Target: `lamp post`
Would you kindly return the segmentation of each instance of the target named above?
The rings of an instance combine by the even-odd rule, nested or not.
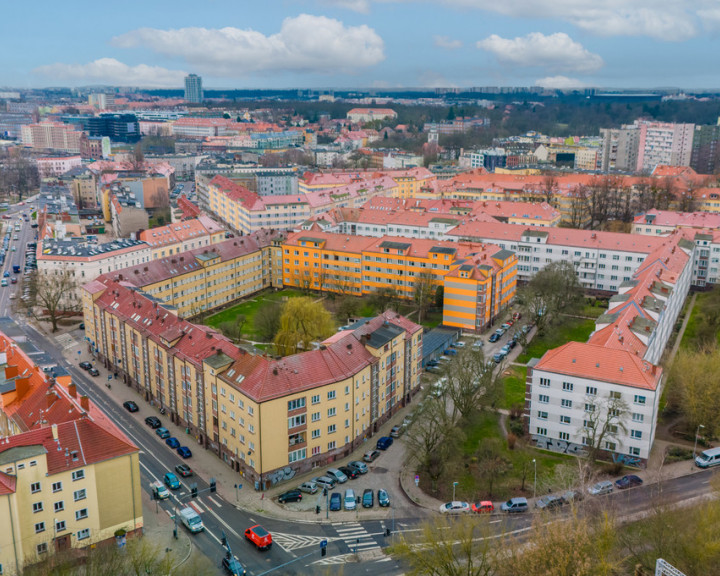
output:
[[[532,460],[534,467],[534,474],[533,495],[533,499],[535,499],[536,495],[537,475],[537,467],[536,458]]]
[[[459,483],[460,482],[453,482],[453,496],[452,500],[455,501],[455,497],[456,487]]]
[[[702,427],[703,429],[705,425],[699,424],[696,430],[694,446],[693,453],[693,459],[695,459],[696,455],[696,451],[698,438],[699,432]]]

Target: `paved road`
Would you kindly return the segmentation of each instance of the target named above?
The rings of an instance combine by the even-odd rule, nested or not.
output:
[[[12,205],[10,209],[2,214],[12,217],[10,220],[2,219],[4,234],[12,226],[11,237],[18,236],[18,241],[11,240],[7,250],[5,261],[0,269],[0,273],[9,272],[10,278],[14,277],[18,279],[18,284],[10,284],[6,287],[0,287],[0,316],[10,315],[15,303],[19,303],[19,299],[22,294],[22,275],[25,265],[25,254],[27,242],[34,240],[37,229],[31,228],[31,223],[23,221],[21,213],[31,213],[34,209],[34,205],[27,203],[23,206]],[[13,263],[21,266],[21,274],[13,274],[12,269]],[[17,300],[10,299],[10,294],[16,294]],[[17,233],[14,228],[19,223],[20,229]],[[12,251],[13,246],[16,250]]]

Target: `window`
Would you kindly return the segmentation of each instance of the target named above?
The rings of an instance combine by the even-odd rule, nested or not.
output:
[[[558,436],[560,440],[569,441],[570,438],[569,433],[565,432],[560,432]]]
[[[298,450],[288,453],[288,459],[289,463],[293,463],[306,458],[306,447]]]
[[[538,411],[537,413],[537,417],[540,419],[545,419],[545,421],[548,417],[548,413],[544,411]]]
[[[573,391],[574,387],[573,383],[565,382],[563,382],[563,386],[562,387],[563,391]]]
[[[334,441],[328,443],[328,450],[332,450],[336,448],[336,442]]]
[[[72,473],[72,480],[75,481],[86,478],[85,477],[84,472],[84,470],[77,470]]]
[[[54,510],[55,512],[59,512],[64,510],[64,501],[59,501],[54,503]]]
[[[615,442],[607,441],[604,444],[605,449],[608,450],[612,451],[616,450],[616,444]]]
[[[617,391],[612,391],[609,393],[609,397],[612,399],[620,399],[621,397],[621,393]]]
[[[634,402],[635,404],[644,405],[646,404],[646,397],[641,395],[635,395],[634,398]]]
[[[35,533],[40,533],[45,531],[45,523],[43,522],[38,522],[40,523],[36,523],[34,527],[35,529]]]
[[[572,400],[566,399],[562,399],[561,402],[561,406],[565,408],[572,408]]]
[[[548,403],[549,401],[549,396],[545,395],[539,395],[539,402],[542,403]]]
[[[585,406],[585,411],[590,413],[594,412],[596,407],[595,405],[590,403],[586,403]]]
[[[632,413],[632,421],[634,422],[638,422],[640,423],[644,421],[644,415],[642,414],[636,413]]]
[[[301,414],[296,416],[288,418],[288,428],[292,428],[306,424],[306,414]]]
[[[62,482],[56,482],[52,484],[52,491],[54,492],[58,492],[62,490]]]
[[[571,418],[570,416],[562,415],[560,417],[560,423],[563,424],[570,424],[571,422]]]
[[[66,530],[66,522],[64,521],[56,521],[55,525],[55,529],[57,533],[58,532]]]
[[[248,406],[247,410],[249,415],[253,415],[254,414],[254,410],[252,406]]]
[[[73,493],[74,499],[74,501],[78,501],[82,500],[86,498],[86,490],[84,489],[80,489],[82,490],[78,490]]]
[[[590,396],[596,396],[597,394],[597,388],[592,386],[586,386],[586,394]]]
[[[546,428],[538,427],[536,429],[536,434],[543,436],[547,436],[547,430]]]
[[[320,395],[313,395],[311,398],[311,403],[314,404],[318,404],[320,401]]]
[[[348,428],[350,426],[350,422],[349,419],[345,419],[345,428]]]
[[[636,447],[630,447],[629,450],[630,455],[636,456],[640,456],[640,448]]]
[[[328,434],[331,434],[335,432],[336,430],[336,426],[337,425],[333,424],[329,426],[328,427]]]
[[[313,431],[312,429],[311,436],[314,440],[315,439],[320,437],[321,433],[320,429],[314,429]]]
[[[30,485],[31,493],[36,493],[41,491],[41,485],[39,482],[35,482]]]
[[[539,385],[542,387],[549,387],[550,385],[550,379],[546,378],[540,378],[540,380]]]
[[[636,439],[642,439],[642,431],[638,430],[631,430],[631,438]]]
[[[336,395],[336,391],[332,390],[327,393],[327,399],[330,400],[335,399]]]
[[[294,410],[300,408],[305,407],[305,398],[303,397],[304,398],[299,398],[294,400],[288,401],[288,411]]]
[[[85,519],[88,517],[88,511],[86,508],[78,510],[75,513],[76,520],[80,520]]]
[[[320,412],[316,412],[311,414],[311,421],[314,422],[319,421],[321,417],[321,413]]]
[[[43,503],[41,502],[35,502],[37,503],[33,503],[32,507],[33,509],[33,513],[41,512],[43,509]]]
[[[87,528],[77,532],[77,540],[82,540],[86,539],[90,537],[90,530],[91,529]]]
[[[332,417],[336,415],[336,408],[332,407],[334,408],[329,408],[327,412],[328,417]]]
[[[47,543],[41,543],[37,545],[36,549],[38,554],[42,554],[47,553],[48,550]]]

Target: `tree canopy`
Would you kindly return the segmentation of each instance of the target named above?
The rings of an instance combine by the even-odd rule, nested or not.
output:
[[[331,315],[320,302],[313,301],[310,297],[290,298],[285,304],[280,320],[280,327],[275,338],[275,343],[278,353],[284,356],[294,354],[303,350],[310,350],[314,341],[324,339],[333,334],[335,327]]]

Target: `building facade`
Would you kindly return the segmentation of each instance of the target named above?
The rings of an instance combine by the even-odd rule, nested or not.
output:
[[[185,77],[185,89],[184,98],[187,102],[194,103],[201,103],[204,97],[202,83],[202,78],[199,76],[194,74],[190,74]]]

